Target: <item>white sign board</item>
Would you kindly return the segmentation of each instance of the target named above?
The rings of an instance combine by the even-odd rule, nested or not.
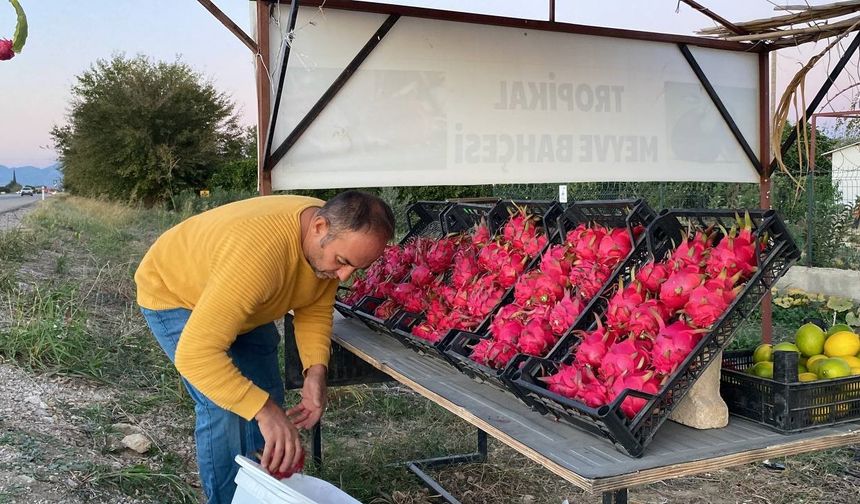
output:
[[[272,171],[274,189],[597,181],[721,181],[758,182],[758,175],[675,44],[402,17]],[[385,20],[386,15],[300,7],[273,144],[278,146]],[[758,152],[758,55],[690,47],[753,150]],[[271,40],[280,41],[288,10],[282,9],[280,26],[271,25]],[[280,61],[278,43],[273,43],[271,61]]]

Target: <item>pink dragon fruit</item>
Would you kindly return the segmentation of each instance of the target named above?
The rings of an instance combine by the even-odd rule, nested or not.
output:
[[[689,355],[701,339],[704,331],[688,326],[684,321],[678,320],[662,329],[655,340],[651,353],[651,363],[655,371],[664,375],[670,375]]]
[[[627,339],[622,341],[616,341],[608,350],[606,354],[601,361],[600,368],[600,376],[605,379],[609,379],[646,368],[649,360],[648,356],[641,348],[634,339]]]
[[[540,271],[550,278],[559,285],[566,286],[568,283],[568,276],[571,266],[570,262],[566,258],[567,247],[563,245],[554,245],[548,249],[542,258],[540,266]]]
[[[692,291],[703,283],[704,277],[700,274],[695,266],[688,265],[683,268],[671,274],[667,280],[660,287],[660,293],[659,298],[669,309],[675,311],[681,309],[687,302]]]
[[[443,238],[435,242],[426,253],[425,258],[428,266],[433,273],[441,273],[448,269],[452,262],[457,247],[453,238]]]
[[[574,366],[568,365],[561,365],[556,373],[552,375],[538,378],[541,381],[545,382],[549,391],[569,398],[576,398],[579,392],[581,385],[582,375],[580,370]]]
[[[726,310],[735,297],[735,292],[732,290],[711,290],[705,286],[699,286],[690,293],[689,299],[683,309],[690,321],[695,327],[704,328],[710,327]]]
[[[581,375],[580,386],[576,398],[592,408],[596,408],[609,403],[609,391],[604,382],[595,376],[591,368],[586,367],[581,369]]]
[[[15,53],[13,49],[13,41],[8,39],[4,39],[0,38],[0,61],[10,60],[14,57]]]
[[[581,366],[590,366],[594,368],[599,367],[610,346],[614,344],[616,340],[616,336],[614,332],[608,331],[603,327],[598,318],[597,323],[598,327],[594,330],[589,332],[583,331],[578,333],[581,342],[575,351],[574,362]]]
[[[454,265],[451,277],[451,284],[457,288],[461,288],[468,284],[471,280],[479,274],[479,269],[476,255],[472,249],[459,250],[454,257]]]
[[[515,345],[505,342],[497,341],[490,339],[481,339],[473,348],[470,358],[479,363],[495,369],[500,369],[507,365],[513,357],[518,353]]]
[[[614,228],[600,240],[598,251],[599,256],[605,260],[608,258],[613,265],[626,258],[632,249],[632,242],[626,228]]]
[[[557,339],[553,334],[549,325],[544,319],[538,318],[532,318],[525,326],[517,342],[517,348],[523,353],[535,356],[543,356],[555,343]]]
[[[653,299],[649,299],[636,306],[630,315],[629,320],[625,329],[635,336],[646,334],[653,338],[660,331],[660,323],[669,317],[668,309],[659,300]]]
[[[554,305],[549,313],[549,323],[553,333],[558,336],[562,335],[573,325],[583,308],[581,301],[577,298],[572,300],[568,289],[565,293],[561,300]]]
[[[636,275],[636,280],[638,280],[648,292],[653,293],[659,292],[660,285],[668,279],[670,272],[668,267],[663,263],[659,263],[649,262],[640,269]]]
[[[610,402],[627,390],[634,390],[654,395],[660,390],[660,382],[656,374],[652,371],[643,372],[624,375],[616,378],[613,382],[610,388]],[[642,410],[648,400],[629,394],[621,403],[621,411],[630,419],[634,418],[638,412]]]

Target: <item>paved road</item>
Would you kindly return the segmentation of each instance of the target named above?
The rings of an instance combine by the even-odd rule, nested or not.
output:
[[[3,195],[0,195],[0,214],[28,205],[33,204],[41,199],[41,195],[29,196],[20,196],[17,194],[7,194]]]

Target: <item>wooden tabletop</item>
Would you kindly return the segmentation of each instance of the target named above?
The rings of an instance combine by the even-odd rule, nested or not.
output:
[[[616,450],[610,442],[532,411],[512,395],[473,380],[445,362],[416,353],[390,337],[372,331],[359,321],[345,318],[336,312],[333,331],[334,340],[373,366],[484,431],[566,480],[589,492],[601,492],[637,486],[682,476],[693,475],[761,460],[860,443],[860,421],[796,434],[780,434],[752,422],[732,417],[726,429],[696,430],[667,420],[657,433],[641,459],[632,458]]]

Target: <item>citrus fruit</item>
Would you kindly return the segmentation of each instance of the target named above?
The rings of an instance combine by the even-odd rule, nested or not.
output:
[[[838,357],[847,363],[851,368],[860,367],[860,358],[859,358],[855,356],[844,356],[842,357]]]
[[[860,375],[860,367],[852,367],[851,370],[851,375],[853,376]]]
[[[818,380],[818,376],[814,373],[809,372],[805,372],[803,373],[799,373],[798,378],[800,382],[808,382]]]
[[[812,323],[807,323],[798,328],[795,335],[795,342],[801,354],[807,357],[822,353],[826,337],[824,331],[819,327]]]
[[[846,377],[851,375],[851,368],[846,362],[838,358],[829,358],[821,361],[818,365],[818,369],[817,373],[820,378],[831,379]]]
[[[807,368],[810,372],[817,373],[817,362],[827,358],[827,356],[822,354],[818,354],[808,358],[807,364]]]
[[[782,342],[773,346],[773,351],[792,351],[800,354],[800,351],[796,345],[790,342]]]
[[[773,379],[773,363],[768,361],[763,361],[755,364],[752,369],[752,374],[759,377]]]
[[[852,327],[846,324],[839,323],[832,326],[826,331],[826,336],[830,336],[838,332],[847,331],[852,333]]]
[[[860,336],[852,332],[846,331],[840,331],[828,337],[824,344],[824,354],[830,357],[853,356],[860,352]]]
[[[756,363],[768,361],[772,361],[773,353],[773,346],[770,344],[760,344],[755,350],[753,354],[753,362]]]
[[[805,365],[801,364],[798,364],[798,373],[801,374],[809,372]]]

